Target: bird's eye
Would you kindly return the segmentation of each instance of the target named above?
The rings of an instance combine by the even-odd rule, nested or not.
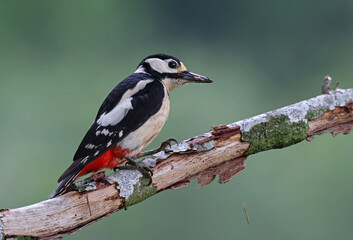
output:
[[[174,61],[170,61],[168,64],[169,67],[173,69],[177,67],[177,63]]]

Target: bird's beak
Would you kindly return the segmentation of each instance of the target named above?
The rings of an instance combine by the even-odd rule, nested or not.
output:
[[[214,82],[207,77],[196,74],[188,71],[185,71],[180,73],[182,79],[187,80],[191,82],[204,83],[211,83]]]

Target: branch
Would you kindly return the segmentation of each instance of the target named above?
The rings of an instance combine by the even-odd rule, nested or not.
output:
[[[105,177],[95,176],[76,183],[75,190],[58,197],[20,208],[14,209],[5,209],[0,211],[0,239],[4,238],[9,239],[21,236],[33,237],[41,239],[51,239],[75,232],[86,226],[119,210],[137,203],[163,190],[184,187],[194,178],[198,178],[198,183],[202,186],[212,182],[216,175],[220,175],[218,182],[223,183],[228,181],[237,173],[245,169],[245,160],[248,155],[267,150],[286,147],[305,140],[312,140],[314,136],[329,131],[335,136],[339,133],[348,134],[353,128],[353,89],[340,89],[304,101],[234,123],[213,127],[213,131],[192,138],[173,146],[170,153],[161,152],[143,161],[153,168],[153,185],[146,186],[146,181],[138,171],[132,171],[122,170]]]

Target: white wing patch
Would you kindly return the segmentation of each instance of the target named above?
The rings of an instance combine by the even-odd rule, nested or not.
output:
[[[143,81],[139,81],[134,88],[127,90],[123,95],[119,103],[119,104],[124,101],[128,98],[140,91],[140,90],[144,89],[147,84],[153,82],[153,80],[141,80]]]
[[[105,112],[101,115],[97,121],[97,124],[101,126],[110,126],[108,125],[114,126],[120,122],[127,114],[129,110],[133,109],[131,101],[133,100],[132,96],[141,90],[144,89],[147,84],[152,82],[154,80],[145,80],[138,82],[134,88],[130,89],[124,93],[120,101],[111,111],[107,113]],[[98,131],[96,133],[97,137],[102,132]],[[108,135],[104,133],[103,134],[103,129],[102,134]]]
[[[123,131],[122,129],[119,133],[119,137],[122,137],[123,135]]]
[[[131,101],[132,101],[132,97],[130,97],[128,98],[122,102],[119,102],[114,109],[113,109],[108,113],[106,113],[104,112],[97,121],[98,124],[102,126],[107,126],[111,125],[113,126],[119,123],[127,114],[130,109],[133,109]],[[98,132],[97,130],[96,134]]]

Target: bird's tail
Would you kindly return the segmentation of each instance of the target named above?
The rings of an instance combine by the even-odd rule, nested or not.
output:
[[[73,181],[75,176],[69,176],[60,181],[58,185],[51,195],[46,199],[51,199],[63,193]]]
[[[73,182],[79,174],[81,170],[82,170],[84,166],[81,161],[74,161],[70,167],[62,174],[58,181],[59,183],[55,190],[54,191],[47,199],[51,199],[65,192],[65,191]]]

